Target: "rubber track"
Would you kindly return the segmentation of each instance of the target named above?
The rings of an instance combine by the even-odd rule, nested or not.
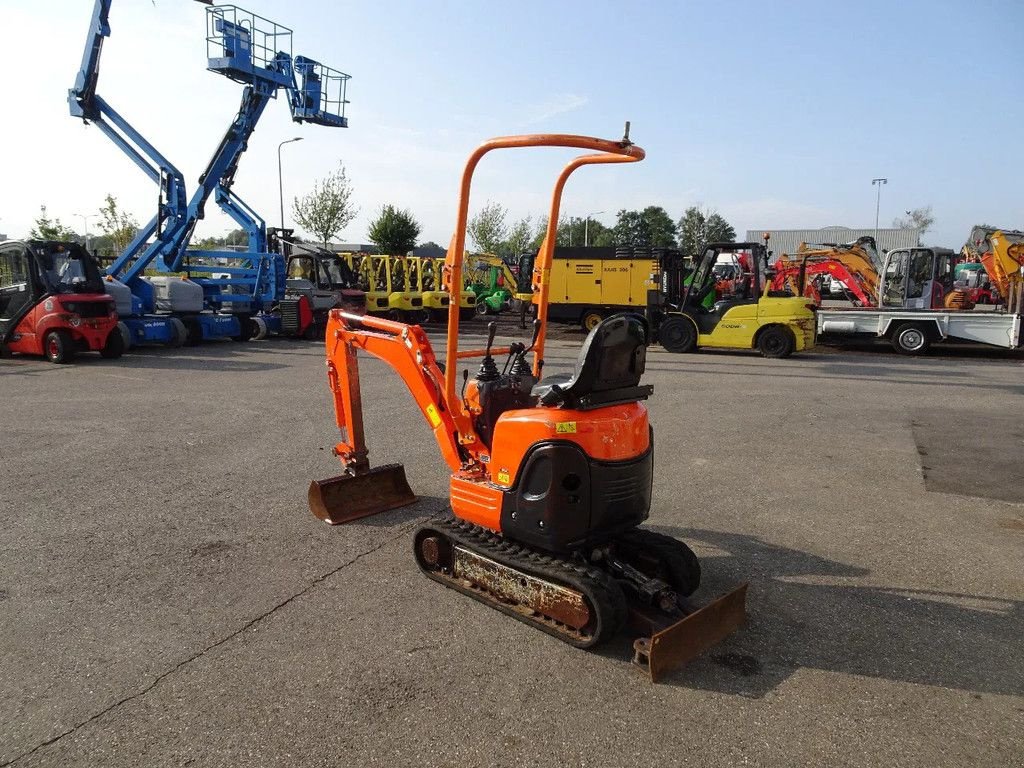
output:
[[[599,619],[594,632],[579,630],[538,613],[530,606],[533,615],[524,614],[494,597],[483,588],[466,586],[464,582],[439,571],[424,568],[417,554],[417,562],[427,576],[579,648],[591,648],[612,637],[625,622],[627,614],[626,599],[619,584],[606,572],[589,564],[567,560],[508,540],[489,530],[449,515],[436,523],[422,526],[413,540],[418,542],[421,531],[432,531],[447,537],[453,545],[461,545],[506,566],[583,594]]]

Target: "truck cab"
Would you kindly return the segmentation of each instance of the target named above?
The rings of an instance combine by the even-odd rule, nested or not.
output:
[[[946,297],[953,291],[955,260],[953,251],[945,248],[917,247],[890,251],[886,256],[880,278],[880,306],[904,309],[939,309],[945,306]]]

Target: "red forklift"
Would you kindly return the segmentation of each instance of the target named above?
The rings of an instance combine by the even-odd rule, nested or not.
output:
[[[119,328],[113,298],[105,293],[101,274],[93,257],[79,243],[32,240],[0,242],[0,354],[18,353],[44,356],[53,363],[70,363],[79,351],[98,351],[103,358],[118,359],[125,350],[124,338]]]

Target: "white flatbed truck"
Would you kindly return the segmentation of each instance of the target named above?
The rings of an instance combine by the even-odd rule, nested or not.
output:
[[[822,309],[816,311],[817,331],[819,338],[834,338],[848,336],[886,338],[898,352],[911,355],[925,353],[933,343],[962,340],[982,343],[998,347],[1015,349],[1021,347],[1021,332],[1022,318],[1019,313],[985,311],[870,308]]]

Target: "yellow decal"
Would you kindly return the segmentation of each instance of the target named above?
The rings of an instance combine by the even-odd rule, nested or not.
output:
[[[432,404],[428,404],[426,408],[426,414],[433,429],[437,427],[442,422],[436,407]]]
[[[510,476],[508,472],[499,471],[497,475],[497,479],[498,483],[506,485],[510,484]]]
[[[565,433],[577,433],[577,425],[575,421],[571,421],[569,422],[564,422],[556,423],[556,433],[564,434]]]

